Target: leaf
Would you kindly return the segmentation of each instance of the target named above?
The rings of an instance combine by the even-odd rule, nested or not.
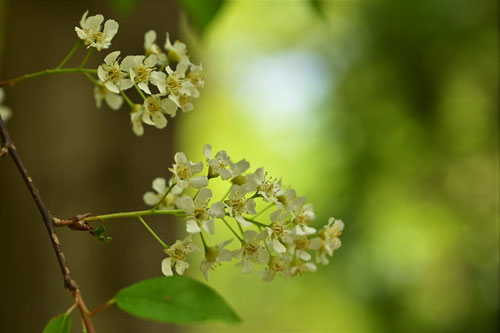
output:
[[[142,318],[160,322],[186,324],[217,320],[233,323],[241,321],[239,317],[234,311],[217,292],[205,284],[191,278],[180,276],[173,276],[171,277],[160,277],[142,281],[119,291],[115,298],[120,309],[133,315]]]
[[[48,322],[43,331],[43,333],[69,333],[71,328],[71,319],[69,315],[67,314],[62,314],[53,318]]]
[[[103,225],[100,225],[97,229],[90,231],[90,234],[97,238],[97,240],[105,244],[108,244],[112,239],[112,238],[105,235],[106,229]]]
[[[188,16],[199,33],[203,33],[203,32],[209,24],[214,18],[224,4],[225,0],[178,0],[187,13]]]

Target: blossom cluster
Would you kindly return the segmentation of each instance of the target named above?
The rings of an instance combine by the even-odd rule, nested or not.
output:
[[[210,270],[234,258],[238,260],[243,273],[251,273],[255,263],[265,266],[260,275],[267,282],[279,275],[290,277],[316,271],[316,263],[327,264],[334,251],[341,246],[340,236],[344,227],[343,221],[330,218],[327,224],[319,229],[314,228],[310,224],[315,218],[312,204],[306,202],[306,198],[298,195],[294,189],[282,185],[280,180],[270,177],[261,166],[253,172],[248,171],[250,164],[245,160],[234,163],[225,151],[219,151],[213,157],[211,145],[204,145],[205,162],[192,163],[183,152],[175,154],[175,164],[169,169],[173,174],[168,182],[163,178],[156,178],[153,182],[154,192],[148,191],[143,198],[146,204],[165,210],[180,210],[185,219],[187,236],[184,240],[178,240],[164,251],[169,256],[162,261],[162,272],[167,276],[173,274],[173,269],[181,276],[189,266],[187,253],[202,250],[193,243],[193,235],[198,234],[202,240],[205,257],[201,264],[201,270],[207,280]],[[229,228],[237,240],[231,239],[210,247],[204,238],[206,234],[214,235],[219,228]],[[219,201],[213,200],[212,190],[208,188],[210,181],[218,177],[229,185],[229,192]],[[257,200],[268,205],[259,212],[257,210]],[[239,247],[231,249],[225,247],[232,243],[240,242]]]
[[[199,97],[199,89],[204,86],[205,76],[202,66],[191,63],[185,43],[179,41],[171,42],[169,34],[166,32],[166,39],[163,50],[156,42],[157,36],[153,29],[145,33],[144,42],[144,55],[128,55],[121,59],[121,51],[115,51],[106,55],[104,62],[98,67],[96,85],[94,92],[97,107],[101,106],[103,101],[112,109],[116,110],[120,109],[125,98],[131,109],[130,115],[133,132],[140,137],[144,132],[143,124],[151,125],[157,128],[164,128],[167,124],[167,115],[175,118],[178,108],[187,113],[193,109],[192,101]],[[80,27],[75,28],[76,33],[88,48],[93,47],[99,51],[110,47],[112,38],[116,35],[119,25],[113,20],[106,21],[102,30],[103,15],[98,15],[87,17],[88,12],[85,12],[80,22]],[[142,103],[133,103],[124,92],[134,86],[143,99]],[[157,91],[151,92],[152,86]]]

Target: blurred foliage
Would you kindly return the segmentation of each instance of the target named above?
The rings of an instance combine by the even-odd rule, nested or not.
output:
[[[118,13],[123,14],[128,14],[132,12],[139,4],[141,0],[109,0],[111,4],[111,5]]]
[[[225,0],[207,0],[203,1],[193,0],[178,0],[181,5],[187,13],[195,29],[198,33],[202,34],[209,24],[216,16],[216,15],[220,10],[225,2]]]
[[[314,203],[320,226],[331,215],[343,219],[346,225],[342,246],[328,267],[320,267],[318,273],[299,279],[262,284],[257,274],[243,276],[228,264],[213,272],[210,283],[226,295],[245,320],[241,331],[396,331],[485,332],[496,331],[498,308],[498,57],[497,4],[492,1],[435,1],[403,2],[387,1],[321,2],[324,20],[311,10],[309,2],[263,2],[231,1],[215,20],[202,48],[196,51],[207,72],[206,88],[194,111],[180,119],[179,139],[191,160],[202,159],[201,146],[209,142],[217,149],[225,149],[234,159],[247,158],[254,169],[261,166]],[[211,325],[191,329],[194,333],[209,330],[230,331],[234,329]],[[222,196],[226,189],[221,188],[213,194]]]

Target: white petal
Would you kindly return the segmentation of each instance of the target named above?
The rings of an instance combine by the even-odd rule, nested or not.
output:
[[[110,92],[105,95],[105,100],[107,104],[111,109],[116,110],[120,109],[123,103],[123,99],[122,96]]]
[[[198,204],[203,203],[208,200],[212,197],[212,191],[209,189],[204,187],[202,188],[201,188],[197,194],[195,199],[193,200]]]
[[[203,150],[204,154],[207,159],[211,159],[212,146],[209,144],[205,144],[203,148]]]
[[[189,179],[190,184],[194,187],[197,188],[201,188],[207,186],[209,182],[207,177],[205,176],[199,176],[197,177],[193,177]]]
[[[110,53],[104,58],[104,62],[109,65],[111,65],[117,59],[120,54],[120,51],[115,51]]]
[[[175,203],[178,208],[183,210],[187,214],[191,214],[194,210],[195,206],[193,200],[190,196],[184,196],[178,199],[177,199]]]
[[[167,123],[167,119],[162,113],[158,112],[154,112],[151,117],[154,123],[156,128],[161,129],[166,127]]]
[[[191,219],[187,221],[186,222],[186,231],[189,233],[197,233],[201,232],[201,230],[198,224],[195,220]]]
[[[273,239],[273,247],[276,252],[280,253],[284,253],[286,252],[286,248],[279,240],[275,239]]]
[[[166,276],[173,276],[173,273],[171,267],[171,258],[166,258],[162,260],[161,265],[162,273]]]
[[[252,226],[252,223],[248,222],[240,215],[236,216],[235,217],[236,221],[238,221],[242,226],[246,228]],[[249,231],[251,231],[250,229]]]
[[[152,206],[156,205],[158,202],[159,200],[158,195],[150,191],[144,194],[143,199],[146,204]]]
[[[152,188],[158,193],[162,195],[166,192],[166,181],[164,178],[160,177],[156,178],[155,178],[152,183]]]
[[[225,216],[225,206],[223,202],[215,202],[208,211],[210,215],[217,218],[221,218]]]

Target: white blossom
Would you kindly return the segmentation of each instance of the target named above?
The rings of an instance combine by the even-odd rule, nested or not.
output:
[[[207,188],[201,188],[194,198],[187,196],[183,196],[176,201],[176,206],[181,209],[186,213],[186,231],[189,233],[200,233],[202,228],[210,234],[214,234],[214,218],[221,218],[225,216],[225,206],[221,201],[214,204],[208,209],[208,204],[212,196],[211,190]]]
[[[271,256],[269,261],[265,270],[260,272],[260,276],[262,277],[263,281],[268,282],[272,281],[277,275],[285,273],[287,270],[292,257],[285,255],[281,255],[279,256]]]
[[[230,240],[224,241],[213,247],[207,247],[205,250],[205,257],[201,263],[200,268],[206,280],[208,281],[209,275],[209,271],[217,266],[222,262],[232,261],[233,256],[232,252],[223,248],[233,240],[231,238]]]
[[[245,198],[245,195],[247,192],[244,186],[233,185],[230,190],[230,194],[227,201],[224,202],[229,211],[229,214],[244,227],[248,227],[252,225],[250,222],[246,221],[242,214],[248,214],[253,215],[257,214],[255,207],[257,206],[254,200]]]
[[[11,109],[3,105],[1,105],[1,102],[2,104],[5,97],[4,89],[0,88],[0,116],[4,122],[5,122],[11,118],[12,114]]]
[[[252,262],[257,263],[263,264],[267,264],[269,260],[269,254],[265,248],[263,242],[267,237],[267,231],[263,230],[260,234],[253,230],[246,230],[243,234],[244,241],[241,248],[233,252],[234,257],[243,259],[239,264],[242,265],[242,273],[250,273],[253,269]]]
[[[269,237],[271,241],[272,248],[279,253],[285,253],[287,249],[284,243],[289,243],[293,242],[294,237],[292,231],[287,228],[287,223],[285,220],[287,214],[282,214],[282,210],[280,209],[270,214],[270,218],[272,222],[270,226],[266,228],[268,232]]]
[[[340,220],[336,220],[332,217],[319,233],[319,245],[316,245],[317,255],[317,261],[325,265],[329,262],[327,255],[332,256],[334,251],[341,246],[341,241],[338,237],[341,235],[344,228],[344,223]]]
[[[222,150],[222,151],[217,152],[216,156],[212,159],[211,157],[212,151],[212,145],[206,144],[203,149],[205,156],[207,160],[207,164],[209,168],[208,174],[209,174],[208,178],[214,178],[220,175],[223,180],[226,180],[232,177],[232,172],[226,168],[231,164],[230,159],[226,151]]]
[[[315,234],[316,229],[308,226],[309,222],[315,218],[315,215],[313,209],[312,204],[308,204],[304,205],[306,198],[304,197],[298,197],[290,204],[289,209],[292,215],[292,222],[295,224],[294,231],[298,236]]]
[[[144,47],[146,55],[149,55],[154,54],[157,58],[157,65],[162,66],[166,65],[167,61],[167,54],[163,53],[161,49],[156,42],[156,38],[157,38],[156,32],[153,30],[149,30],[149,31],[145,33],[144,40]]]
[[[140,89],[148,94],[152,94],[149,88],[149,83],[152,76],[154,72],[154,67],[157,63],[157,59],[156,55],[152,54],[146,57],[141,55],[133,56],[126,56],[121,63],[121,67],[125,72],[129,73],[130,78]]]
[[[177,152],[174,156],[175,163],[172,168],[169,168],[170,171],[174,173],[174,183],[181,188],[186,188],[190,186],[197,188],[204,187],[208,185],[208,178],[205,176],[194,176],[201,172],[203,168],[202,162],[195,163],[188,161],[186,155],[181,152]]]
[[[172,268],[174,267],[176,272],[180,275],[183,275],[184,271],[189,267],[189,263],[187,261],[187,254],[194,251],[201,251],[196,245],[192,243],[191,235],[188,235],[183,241],[177,240],[173,245],[163,250],[169,256],[161,261],[161,265],[162,273],[167,276],[172,276],[173,274]]]
[[[190,62],[187,53],[187,48],[185,44],[177,40],[172,44],[170,41],[170,37],[168,31],[166,34],[166,41],[164,46],[167,51],[168,59],[175,62],[179,63],[184,62],[189,64]]]
[[[109,107],[114,110],[120,109],[123,103],[123,97],[109,90],[105,85],[99,84],[94,87],[94,96],[97,108],[101,108],[103,99]]]
[[[152,187],[155,192],[149,191],[144,194],[143,200],[147,205],[152,206],[156,206],[164,195],[168,189],[172,184],[172,179],[169,180],[168,187],[165,179],[160,177],[154,179],[152,183]],[[158,206],[158,209],[164,209],[173,208],[178,196],[182,193],[182,189],[175,185],[168,194]]]
[[[192,83],[195,88],[203,88],[205,83],[205,74],[203,70],[201,63],[200,65],[192,65],[190,66],[190,70],[187,76],[187,79]]]
[[[105,30],[101,31],[101,25],[104,20],[103,16],[99,14],[94,16],[87,17],[89,11],[86,11],[83,15],[80,21],[80,27],[75,27],[75,30],[79,38],[83,40],[85,44],[89,47],[95,47],[99,51],[107,48],[111,45],[111,41],[116,34],[119,26],[117,22],[113,20],[107,20],[104,25],[104,29]]]
[[[100,65],[97,70],[97,74],[100,80],[103,82],[107,89],[115,93],[120,93],[120,90],[124,90],[128,89],[133,86],[133,82],[128,78],[128,72],[119,64],[118,57],[120,55],[120,51],[114,51],[106,56],[104,59],[104,64]]]

